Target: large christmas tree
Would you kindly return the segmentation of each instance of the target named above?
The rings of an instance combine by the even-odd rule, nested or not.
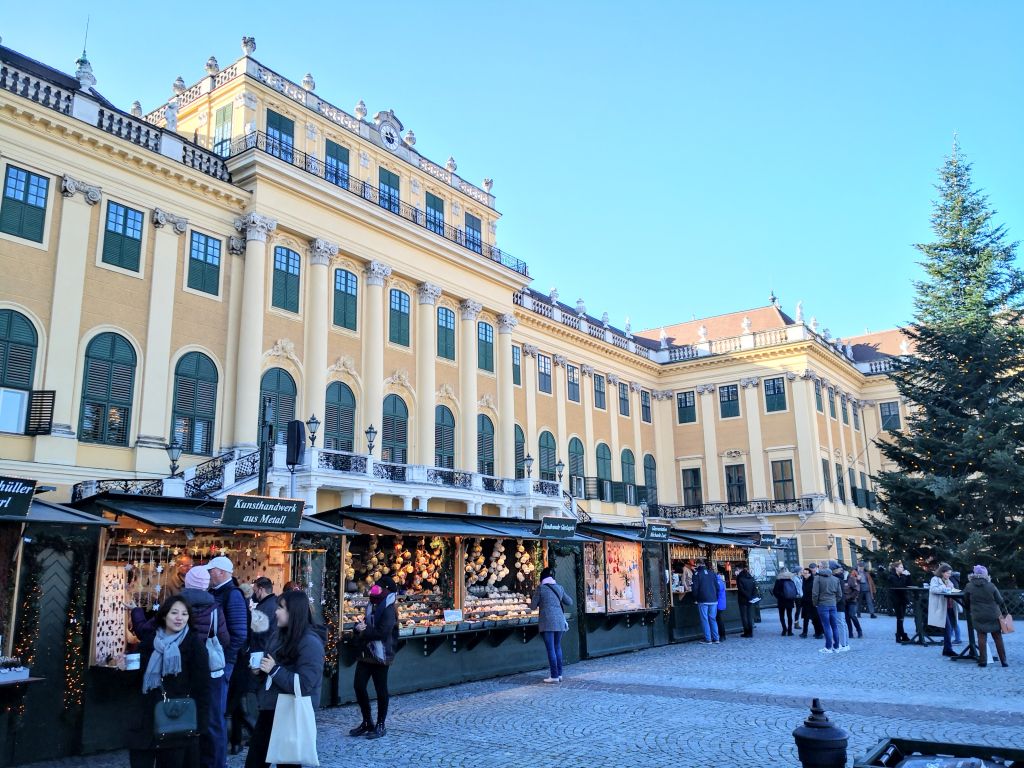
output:
[[[976,563],[987,565],[998,584],[1024,586],[1024,330],[1021,322],[1024,303],[1024,277],[1014,264],[1016,243],[1008,242],[1003,225],[996,225],[987,198],[971,185],[971,166],[955,146],[943,166],[932,220],[935,242],[916,245],[926,277],[916,283],[915,318],[905,331],[912,341],[911,353],[897,360],[892,376],[910,415],[900,432],[890,432],[878,443],[890,469],[878,474],[880,511],[865,524],[888,556],[923,565],[944,560],[966,574]]]

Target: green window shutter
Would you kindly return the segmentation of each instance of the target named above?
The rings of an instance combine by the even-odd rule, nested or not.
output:
[[[0,310],[0,386],[16,389],[31,390],[34,376],[34,366],[37,343],[37,335],[30,321],[23,315],[12,310]]]
[[[122,238],[120,234],[108,230],[105,232],[103,249],[102,254],[102,262],[117,266],[121,266],[121,262]]]
[[[4,181],[3,200],[0,204],[0,231],[37,242],[42,242],[44,233],[45,214],[48,197],[49,179],[14,166],[8,166]]]
[[[329,450],[353,451],[354,444],[355,398],[349,386],[340,382],[334,382],[328,386],[326,400],[324,431],[324,447]]]
[[[354,274],[346,270],[338,269],[335,272],[334,313],[334,324],[351,330],[356,330],[357,318],[357,280]]]
[[[8,197],[4,197],[2,205],[0,208],[0,231],[9,234],[17,236],[23,236],[22,229],[23,211],[27,207],[23,202]]]
[[[494,428],[490,418],[480,413],[477,418],[478,424],[478,438],[477,443],[478,465],[478,472],[485,475],[494,475]]]
[[[298,313],[299,309],[299,296],[300,280],[298,275],[293,275],[289,274],[286,278],[286,308],[292,312]]]
[[[42,242],[44,233],[45,213],[45,209],[31,205],[25,205],[23,213],[22,228],[22,236],[27,239],[37,242]]]
[[[525,435],[522,429],[519,425],[515,425],[514,432],[515,468],[515,475],[516,479],[521,479],[525,477]]]
[[[85,442],[96,442],[113,445],[127,445],[130,429],[136,359],[134,350],[125,338],[113,333],[103,333],[94,338],[87,347],[80,413],[79,440]]]
[[[513,385],[521,385],[522,381],[521,354],[521,348],[517,346],[513,346],[512,350],[513,356]]]

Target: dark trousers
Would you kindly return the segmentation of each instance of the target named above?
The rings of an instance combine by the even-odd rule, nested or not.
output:
[[[754,606],[748,603],[739,604],[739,611],[743,629],[743,636],[748,637],[752,637],[753,629],[753,614]]]
[[[792,633],[793,625],[793,600],[779,597],[777,606],[781,625],[784,633]]]
[[[227,740],[226,711],[229,676],[234,668],[226,671],[224,676],[210,679],[210,693],[208,733],[201,736],[201,756],[200,763],[203,768],[224,768],[226,764],[227,750]]]
[[[368,690],[368,683],[372,678],[377,699],[378,716],[376,724],[380,725],[385,723],[389,706],[388,675],[389,667],[386,665],[357,661],[354,677],[354,692],[365,724],[374,724],[371,711]]]
[[[801,598],[797,598],[794,607],[794,621],[797,626],[799,626],[801,620],[803,607],[803,603]]]
[[[986,664],[988,660],[988,650],[987,641],[988,633],[977,631],[979,658],[979,663]],[[1006,654],[1004,642],[1001,632],[993,632],[992,636],[1000,662],[1006,664]]]
[[[848,601],[846,605],[846,620],[849,637],[853,637],[855,628],[858,636],[863,636],[862,629],[859,620],[859,605],[854,601]]]
[[[198,737],[194,737],[186,744],[178,748],[154,750],[129,750],[129,762],[130,768],[192,768],[199,763],[199,742]]]
[[[907,605],[906,598],[902,592],[893,591],[893,604],[896,620],[896,641],[909,640],[909,636],[906,634],[904,624]]]
[[[230,718],[229,743],[234,746],[240,745],[251,736],[258,714],[257,700],[254,688],[256,677],[249,668],[247,663],[241,663],[236,665],[228,686],[227,713]]]
[[[724,616],[724,609],[719,609],[716,615],[716,621],[719,633],[720,642],[724,642],[726,639],[726,628]]]
[[[804,606],[802,620],[803,620],[802,635],[806,636],[808,632],[808,627],[809,623],[813,625],[814,635],[819,636],[823,635],[824,631],[820,617],[816,609],[812,606]]]
[[[270,764],[266,763],[266,758],[271,736],[275,712],[274,710],[260,710],[253,733],[251,737],[245,764],[245,768],[270,768]],[[276,764],[277,768],[302,768],[296,764]]]

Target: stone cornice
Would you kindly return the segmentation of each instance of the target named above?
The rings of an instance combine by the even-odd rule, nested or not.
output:
[[[101,187],[81,181],[65,174],[62,178],[61,194],[66,198],[69,198],[80,192],[83,196],[87,204],[92,205],[97,204],[101,198]]]
[[[175,235],[182,235],[187,231],[188,221],[186,218],[174,215],[160,208],[155,208],[152,212],[151,216],[152,222],[155,228],[160,229],[170,224]]]

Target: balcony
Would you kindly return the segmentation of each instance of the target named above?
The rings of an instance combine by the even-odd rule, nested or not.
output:
[[[527,264],[491,245],[483,242],[478,233],[453,227],[427,215],[427,212],[403,202],[385,189],[381,189],[326,164],[323,160],[295,149],[292,145],[259,131],[249,133],[232,142],[229,157],[234,158],[252,150],[265,153],[352,194],[447,240],[503,266],[525,277],[529,276]]]
[[[655,504],[649,505],[648,516],[672,519],[713,519],[730,517],[757,516],[783,514],[806,514],[815,512],[817,500],[813,497],[803,497],[790,501],[761,500],[738,503],[710,503],[695,505],[673,505]]]

